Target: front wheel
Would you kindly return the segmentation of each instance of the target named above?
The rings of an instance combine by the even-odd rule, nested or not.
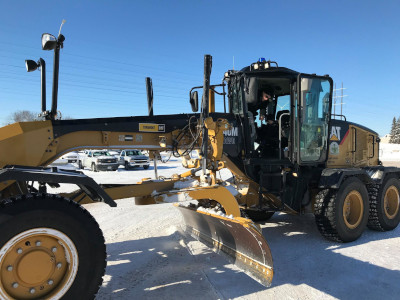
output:
[[[125,169],[128,170],[130,169],[129,162],[125,161]]]
[[[91,169],[93,172],[97,172],[98,170],[95,163],[92,163],[91,168]]]
[[[344,181],[338,190],[330,190],[328,189],[322,190],[317,194],[314,209],[316,223],[321,234],[328,239],[341,242],[350,242],[359,238],[365,229],[368,219],[368,212],[369,208],[368,193],[366,188],[362,181],[355,177],[351,177]]]
[[[149,169],[149,165],[146,165],[142,167],[146,170]]]
[[[94,218],[80,205],[70,200],[54,195],[39,194],[35,195],[27,195],[3,200],[0,204],[0,264],[0,299],[40,299],[49,298],[58,299],[62,298],[71,299],[93,299],[101,284],[106,264],[106,255],[103,234]]]

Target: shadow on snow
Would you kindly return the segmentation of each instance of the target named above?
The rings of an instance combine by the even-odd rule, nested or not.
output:
[[[263,296],[274,298],[274,288],[278,289],[285,285],[305,285],[337,298],[344,299],[376,299],[382,297],[386,299],[397,298],[400,293],[400,272],[375,265],[337,252],[343,250],[351,250],[346,248],[364,245],[376,241],[399,237],[400,227],[393,231],[384,233],[366,230],[360,239],[351,243],[341,244],[327,241],[319,234],[312,215],[297,217],[284,214],[277,214],[268,223],[260,224],[263,228],[263,233],[270,246],[274,261],[274,277],[271,288],[267,289],[243,273],[234,268],[232,269],[226,259],[203,247],[193,255],[188,255],[188,249],[179,242],[183,237],[177,232],[168,236],[156,237],[107,244],[108,260],[105,281],[99,292],[98,299],[128,299],[132,298],[143,299],[226,299],[244,296],[261,291]],[[397,254],[395,250],[385,249],[387,252],[392,251],[392,256]],[[362,255],[369,259],[369,251]],[[362,252],[357,248],[357,253]]]

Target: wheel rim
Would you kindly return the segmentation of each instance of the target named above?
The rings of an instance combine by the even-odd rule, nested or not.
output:
[[[384,198],[384,211],[386,215],[389,219],[393,219],[397,216],[399,209],[399,193],[398,189],[394,186],[390,186],[386,191]]]
[[[21,233],[9,240],[0,250],[0,299],[14,298],[19,299],[37,299],[45,297],[51,299],[59,299],[66,293],[74,281],[78,270],[78,254],[74,243],[63,233],[57,230],[46,228],[36,228]]]
[[[343,209],[343,213],[344,221],[346,225],[349,229],[354,229],[360,225],[363,215],[364,207],[363,200],[361,194],[357,191],[354,190],[349,193],[346,197],[344,201]]]

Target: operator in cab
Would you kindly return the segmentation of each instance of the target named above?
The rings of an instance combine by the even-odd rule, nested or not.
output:
[[[276,101],[274,101],[273,96],[273,90],[271,89],[266,89],[261,92],[260,117],[259,115],[259,118],[261,122],[261,123],[265,120],[266,123],[270,125],[274,123],[274,118],[276,106]]]
[[[257,140],[256,140],[259,145],[258,152],[261,157],[273,157],[275,154],[277,146],[276,141],[278,134],[277,128],[275,120],[276,105],[276,101],[274,98],[274,92],[272,88],[267,87],[260,91],[260,96],[261,100],[258,104],[257,109],[259,109],[259,119],[261,123],[257,130]],[[254,114],[257,115],[257,113]]]

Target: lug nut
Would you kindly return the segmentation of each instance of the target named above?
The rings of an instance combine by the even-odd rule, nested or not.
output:
[[[16,288],[20,285],[16,282],[14,282],[12,285],[13,288]]]
[[[37,246],[41,246],[41,242],[40,241],[36,241],[35,245]]]
[[[33,288],[31,288],[30,291],[31,294],[33,294],[37,291]]]
[[[17,251],[18,254],[21,254],[23,252],[22,248],[18,248]]]
[[[13,269],[13,268],[10,264],[7,268],[8,271],[12,271]]]
[[[54,253],[58,250],[56,249],[58,248],[54,247],[50,250]]]
[[[62,265],[61,263],[57,263],[56,267],[59,269],[63,266]]]
[[[50,285],[51,285],[55,282],[51,279],[50,280],[49,279],[47,283]]]

